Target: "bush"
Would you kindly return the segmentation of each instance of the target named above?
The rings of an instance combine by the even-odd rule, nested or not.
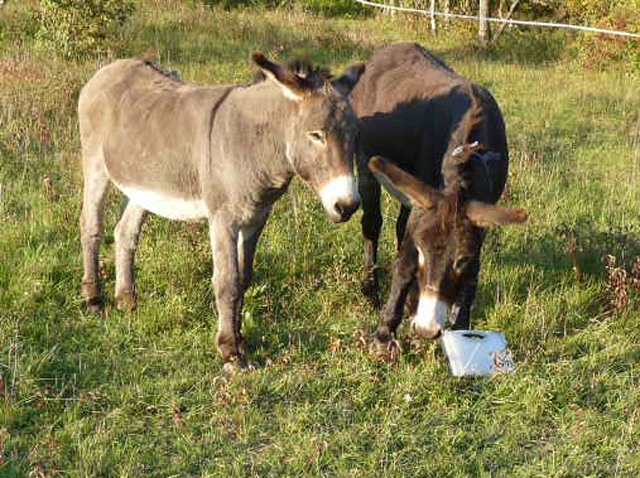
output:
[[[39,15],[40,25],[37,34],[37,42],[44,49],[58,53],[67,58],[85,58],[92,55],[103,54],[109,51],[117,50],[119,32],[134,12],[134,3],[130,0],[42,0]]]
[[[203,3],[210,6],[220,6],[226,9],[245,7],[268,8],[279,8],[298,9],[328,16],[342,16],[346,18],[371,13],[361,5],[351,0],[203,0]]]
[[[329,16],[335,16],[352,17],[358,15],[366,14],[372,12],[361,5],[351,0],[296,0],[292,3],[306,11],[322,14]]]
[[[599,0],[570,0],[565,3],[564,7],[569,16],[576,22],[595,26],[600,28],[640,33],[640,17],[637,12],[640,7],[640,0],[610,0],[606,3]],[[626,63],[628,67],[637,68],[640,64],[640,42],[635,38],[595,34],[582,34],[577,41],[578,54],[581,61],[586,67],[598,69],[614,64]]]
[[[19,9],[4,11],[0,8],[0,43],[3,43],[12,49],[17,48],[24,47],[25,43],[32,42],[39,28],[39,21],[35,11],[28,9]]]

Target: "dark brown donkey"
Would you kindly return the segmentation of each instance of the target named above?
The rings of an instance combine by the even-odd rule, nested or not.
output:
[[[400,255],[395,266],[391,294],[382,313],[382,323],[375,336],[381,341],[387,340],[400,322],[405,301],[418,270],[418,250],[422,251],[423,279],[429,277],[428,288],[421,278],[422,298],[418,309],[420,317],[426,317],[429,307],[440,325],[419,325],[419,332],[433,337],[443,325],[445,315],[451,305],[451,320],[456,328],[468,328],[470,308],[476,292],[480,251],[484,236],[483,223],[469,218],[464,212],[468,209],[476,212],[482,203],[493,204],[499,199],[507,179],[508,153],[504,123],[499,108],[489,92],[457,75],[439,59],[417,44],[397,44],[377,51],[366,67],[366,71],[351,93],[352,103],[361,120],[359,165],[359,186],[363,209],[362,226],[365,242],[365,271],[364,292],[378,303],[377,249],[382,219],[380,208],[380,185],[367,166],[369,158],[378,154],[392,163],[379,159],[371,165],[386,182],[400,181],[398,189],[403,190],[406,181],[430,196],[447,198],[424,207],[406,192],[396,227]],[[452,158],[453,151],[465,143],[479,143],[464,150],[460,185],[448,184],[447,171],[456,172],[455,168],[443,168],[443,158]],[[427,291],[422,286],[446,296],[446,300],[427,302],[422,299]],[[499,218],[520,221],[526,217],[523,211],[514,211]],[[443,278],[456,276],[455,288]],[[405,230],[412,206],[409,230]],[[431,323],[425,318],[416,323]]]
[[[79,101],[79,117],[84,178],[81,236],[84,260],[82,291],[90,309],[99,311],[102,305],[98,272],[98,257],[103,228],[103,202],[110,181],[130,199],[115,230],[116,254],[116,300],[119,307],[131,308],[136,304],[132,267],[141,226],[147,210],[169,219],[186,220],[206,219],[209,225],[214,264],[213,285],[219,319],[217,345],[227,369],[244,363],[245,348],[241,332],[241,309],[244,294],[251,280],[256,245],[273,204],[286,190],[294,175],[299,175],[319,196],[330,219],[335,222],[346,221],[360,205],[353,170],[357,120],[347,97],[363,70],[361,66],[332,81],[319,74],[303,77],[268,60],[260,53],[252,58],[268,79],[248,86],[201,86],[182,83],[169,73],[142,59],[116,61],[98,71],[82,90]]]

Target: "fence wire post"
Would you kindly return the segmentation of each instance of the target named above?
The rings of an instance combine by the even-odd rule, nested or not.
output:
[[[430,0],[430,14],[431,30],[433,35],[437,35],[437,28],[435,12],[436,5],[435,4],[435,0]]]
[[[478,17],[479,21],[478,32],[478,38],[482,45],[485,46],[489,44],[491,37],[490,29],[488,20],[487,20],[490,14],[489,0],[479,0],[479,10]]]

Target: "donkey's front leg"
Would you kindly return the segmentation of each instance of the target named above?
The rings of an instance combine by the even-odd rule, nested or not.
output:
[[[451,310],[450,317],[450,321],[454,330],[468,330],[470,327],[470,311],[474,301],[477,289],[480,269],[480,257],[481,249],[486,233],[486,229],[477,228],[475,231],[476,239],[477,251],[469,267],[468,277],[463,288],[457,298]]]
[[[476,295],[480,265],[479,257],[475,257],[472,263],[469,267],[469,277],[451,309],[449,320],[452,325],[452,329],[457,330],[468,330],[470,327],[470,311]]]
[[[265,224],[268,213],[268,210],[257,222],[243,225],[238,229],[238,241],[237,246],[239,281],[241,289],[240,312],[238,319],[238,330],[241,330],[242,320],[241,310],[244,302],[244,295],[251,283],[253,276],[253,265],[255,252],[258,240]]]
[[[397,329],[402,320],[405,302],[408,294],[414,282],[417,269],[417,252],[412,240],[407,237],[402,244],[399,255],[394,264],[391,287],[389,297],[382,310],[380,316],[380,321],[374,334],[374,343],[377,352],[381,355],[388,355],[390,345]]]
[[[366,165],[360,167],[358,179],[358,186],[363,212],[361,223],[362,231],[364,239],[364,277],[362,285],[362,291],[365,296],[370,299],[375,307],[378,308],[380,304],[379,297],[379,287],[377,265],[377,256],[378,242],[382,225],[381,204],[380,206],[381,194],[381,188],[379,183],[368,169]]]
[[[244,343],[240,329],[240,317],[243,292],[238,265],[238,253],[237,249],[239,228],[236,222],[220,213],[209,220],[214,267],[213,281],[213,287],[218,315],[218,331],[216,339],[218,348],[226,369],[244,365],[245,356]]]
[[[267,209],[259,219],[252,223],[242,225],[239,229],[238,234],[238,242],[237,246],[238,254],[238,265],[242,290],[244,292],[247,290],[251,283],[253,275],[253,264],[257,243],[264,227],[269,211]]]

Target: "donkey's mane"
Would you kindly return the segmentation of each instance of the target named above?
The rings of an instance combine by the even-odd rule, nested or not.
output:
[[[162,67],[155,63],[152,59],[147,57],[140,58],[140,60],[148,67],[154,71],[171,80],[177,82],[182,82],[180,77],[178,71],[170,69],[166,69]]]
[[[327,67],[314,65],[311,61],[301,58],[296,58],[286,63],[285,68],[302,78],[304,78],[315,84],[321,84],[332,77],[330,71]],[[252,84],[256,84],[266,80],[266,76],[262,70],[257,70],[251,83]]]
[[[315,67],[311,61],[304,59],[295,59],[287,63],[287,68],[299,76],[306,78],[318,77],[319,79],[326,80],[332,77],[330,71],[327,67],[315,65]]]
[[[470,144],[469,138],[474,129],[482,120],[482,109],[476,96],[472,90],[470,94],[471,100],[471,104],[458,124],[452,135],[442,163],[442,175],[445,187],[445,192],[456,193],[468,187],[466,175],[466,170],[465,165],[482,146],[476,143]]]

